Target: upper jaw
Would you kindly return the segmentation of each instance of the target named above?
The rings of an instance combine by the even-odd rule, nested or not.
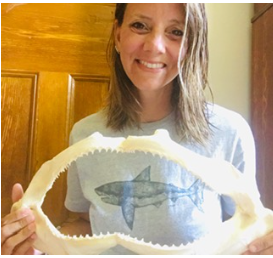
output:
[[[161,62],[147,61],[146,61],[139,59],[137,59],[137,63],[138,62],[143,65],[147,67],[147,68],[154,69],[160,69],[165,67],[167,65]]]

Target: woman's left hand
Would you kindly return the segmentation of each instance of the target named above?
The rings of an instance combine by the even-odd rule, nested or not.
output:
[[[262,237],[255,240],[251,243],[248,246],[248,251],[245,252],[244,255],[272,255],[273,253],[273,231],[268,234]]]

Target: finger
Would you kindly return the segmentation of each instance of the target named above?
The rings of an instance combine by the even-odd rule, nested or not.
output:
[[[265,251],[261,252],[261,255],[272,255],[273,253],[273,247],[266,249]]]
[[[34,250],[32,246],[34,242],[37,239],[37,235],[35,233],[33,234],[21,244],[16,247],[12,254],[15,255],[34,254],[33,253]]]
[[[1,226],[10,224],[14,222],[18,221],[28,216],[33,214],[33,213],[30,209],[26,208],[25,208],[12,212],[1,219]]]
[[[29,225],[29,224],[34,222],[35,220],[35,218],[32,212],[30,211],[26,212],[23,214],[29,213],[29,215],[18,220],[15,220],[14,217],[16,217],[17,218],[23,215],[18,215],[18,214],[11,218],[7,218],[7,220],[3,222],[2,221],[1,232],[1,244],[2,244],[10,237],[21,230]],[[10,221],[15,221],[11,223],[10,222]]]
[[[240,255],[250,255],[251,254],[250,251],[245,251],[245,252]]]
[[[24,193],[23,189],[21,184],[18,183],[14,185],[12,189],[12,202],[14,203],[20,200],[22,197]]]
[[[40,252],[36,252],[38,251],[36,250],[32,247],[31,247],[26,251],[25,255],[39,255],[44,254]]]
[[[252,242],[249,246],[249,250],[254,253],[263,252],[263,250],[266,250],[270,248],[273,248],[273,231],[265,236],[258,239]]]
[[[13,236],[8,238],[4,243],[1,248],[2,254],[11,254],[15,248],[17,246],[23,242],[28,238],[35,232],[35,229],[36,227],[34,222],[28,225],[23,229],[19,232]]]

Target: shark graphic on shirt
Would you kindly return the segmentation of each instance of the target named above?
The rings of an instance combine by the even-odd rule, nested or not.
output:
[[[95,189],[95,192],[100,196],[103,202],[114,205],[121,206],[123,216],[129,228],[132,230],[134,221],[135,209],[151,205],[158,207],[165,201],[169,199],[174,202],[178,199],[184,197],[189,197],[197,208],[202,212],[203,194],[204,184],[200,180],[196,180],[188,189],[184,189],[177,187],[172,184],[167,184],[159,182],[153,182],[150,178],[150,166],[142,171],[136,178],[130,181],[119,181],[105,184]]]

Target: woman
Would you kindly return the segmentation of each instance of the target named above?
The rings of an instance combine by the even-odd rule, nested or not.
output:
[[[117,4],[113,34],[109,46],[109,59],[113,67],[108,105],[101,111],[82,120],[75,125],[71,133],[70,142],[72,144],[99,130],[105,136],[151,135],[158,128],[166,129],[174,141],[196,152],[209,157],[219,157],[230,162],[243,173],[249,173],[249,177],[255,179],[255,158],[253,138],[250,129],[245,121],[239,115],[218,106],[207,103],[202,92],[207,85],[208,54],[207,45],[207,22],[203,4]],[[234,208],[231,200],[219,197],[215,192],[205,186],[184,169],[171,162],[140,153],[132,154],[103,153],[86,156],[71,165],[68,175],[68,190],[65,204],[69,210],[80,213],[82,219],[76,222],[64,225],[62,231],[70,234],[91,232],[90,221],[93,233],[121,232],[156,243],[165,244],[185,244],[201,237],[222,221],[223,217],[232,216]],[[14,214],[10,214],[2,220],[2,253],[32,253],[31,245],[35,237],[35,221],[29,210]],[[273,253],[273,233],[249,245],[250,252],[263,253]],[[128,250],[116,246],[105,253],[110,254],[129,254]],[[17,184],[13,192],[15,201],[21,196],[22,192]],[[162,201],[157,200],[158,195],[167,197]]]

